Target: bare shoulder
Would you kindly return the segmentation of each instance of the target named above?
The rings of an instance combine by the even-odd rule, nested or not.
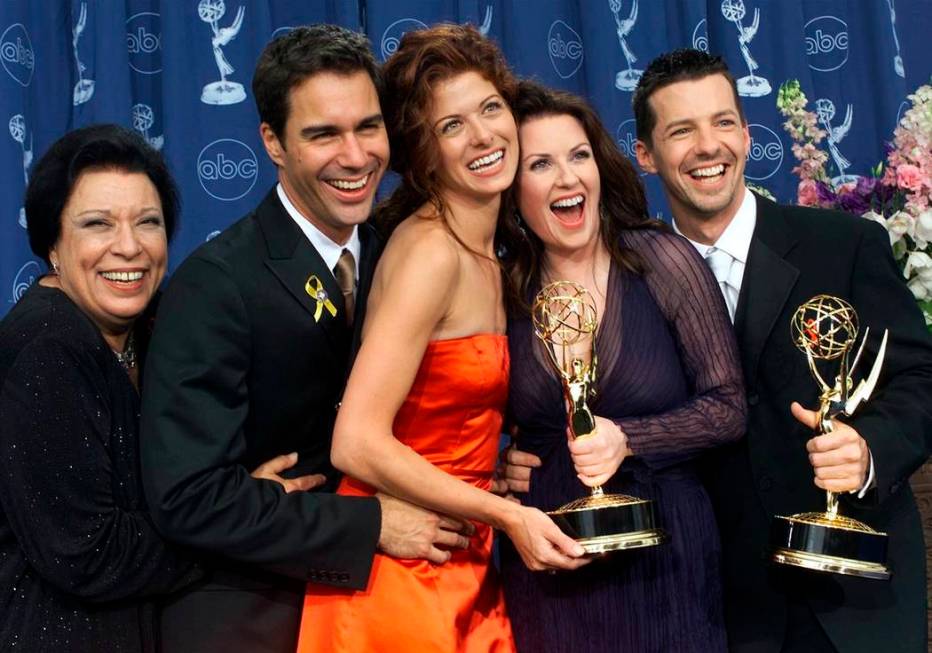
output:
[[[443,278],[448,278],[458,272],[460,252],[456,241],[440,220],[415,214],[404,221],[396,228],[387,242],[380,266],[389,268],[385,271],[398,272],[410,269],[418,270],[426,276],[434,275]]]

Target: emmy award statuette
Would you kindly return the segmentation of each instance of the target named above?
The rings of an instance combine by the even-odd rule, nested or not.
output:
[[[544,287],[536,296],[532,316],[536,336],[542,341],[552,363],[561,379],[568,410],[568,421],[573,439],[584,437],[595,431],[594,418],[587,404],[587,397],[593,392],[597,363],[594,348],[594,341],[598,320],[594,301],[586,289],[574,282],[558,281]],[[576,500],[548,513],[563,532],[577,540],[589,554],[657,545],[666,540],[666,534],[656,526],[653,501],[624,495],[605,494],[601,487],[593,487],[589,496]]]
[[[863,352],[869,329],[866,329],[854,362],[849,369],[848,355],[858,337],[858,318],[853,306],[836,297],[820,294],[797,308],[791,323],[794,342],[806,355],[810,370],[821,390],[818,433],[823,434],[833,431],[832,418],[842,415],[851,416],[860,403],[868,399],[877,383],[884,358],[888,335],[885,331],[873,366],[868,376],[855,386],[851,378]],[[771,527],[772,560],[778,563],[813,570],[883,580],[890,578],[890,571],[886,566],[887,536],[856,520],[838,514],[838,496],[828,491],[826,512],[812,512],[774,517]],[[838,374],[830,386],[818,369],[817,362],[839,361]]]

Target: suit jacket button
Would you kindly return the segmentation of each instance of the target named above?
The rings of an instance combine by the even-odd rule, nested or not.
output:
[[[749,406],[754,406],[758,405],[760,399],[758,393],[753,393],[748,395],[747,399]]]
[[[758,482],[758,486],[761,491],[766,492],[772,489],[773,484],[772,477],[765,475],[760,478]]]
[[[339,575],[339,582],[345,584],[349,582],[350,578],[349,574],[345,572],[341,572]]]

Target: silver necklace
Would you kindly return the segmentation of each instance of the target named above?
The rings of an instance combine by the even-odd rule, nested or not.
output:
[[[126,346],[122,352],[114,350],[112,350],[117,360],[125,369],[130,370],[135,368],[137,360],[136,357],[135,341],[133,332],[130,332],[128,337]]]

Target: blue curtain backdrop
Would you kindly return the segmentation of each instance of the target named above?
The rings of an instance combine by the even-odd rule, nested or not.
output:
[[[785,202],[795,198],[794,160],[775,105],[776,89],[787,78],[798,78],[811,102],[818,100],[839,154],[832,160],[836,175],[864,173],[879,161],[909,94],[932,74],[932,0],[165,0],[5,0],[0,3],[0,116],[10,129],[0,137],[0,316],[46,268],[29,250],[21,207],[24,188],[34,160],[66,130],[97,122],[116,122],[136,129],[165,154],[182,190],[182,223],[170,255],[173,267],[196,247],[256,205],[276,176],[261,147],[250,84],[255,61],[267,41],[297,25],[329,21],[366,32],[380,61],[393,52],[404,32],[442,21],[471,22],[498,41],[517,73],[588,96],[625,153],[633,157],[634,131],[630,100],[639,72],[657,53],[690,45],[724,55],[739,82],[753,140],[746,175]],[[667,212],[656,178],[645,176],[653,213]]]

